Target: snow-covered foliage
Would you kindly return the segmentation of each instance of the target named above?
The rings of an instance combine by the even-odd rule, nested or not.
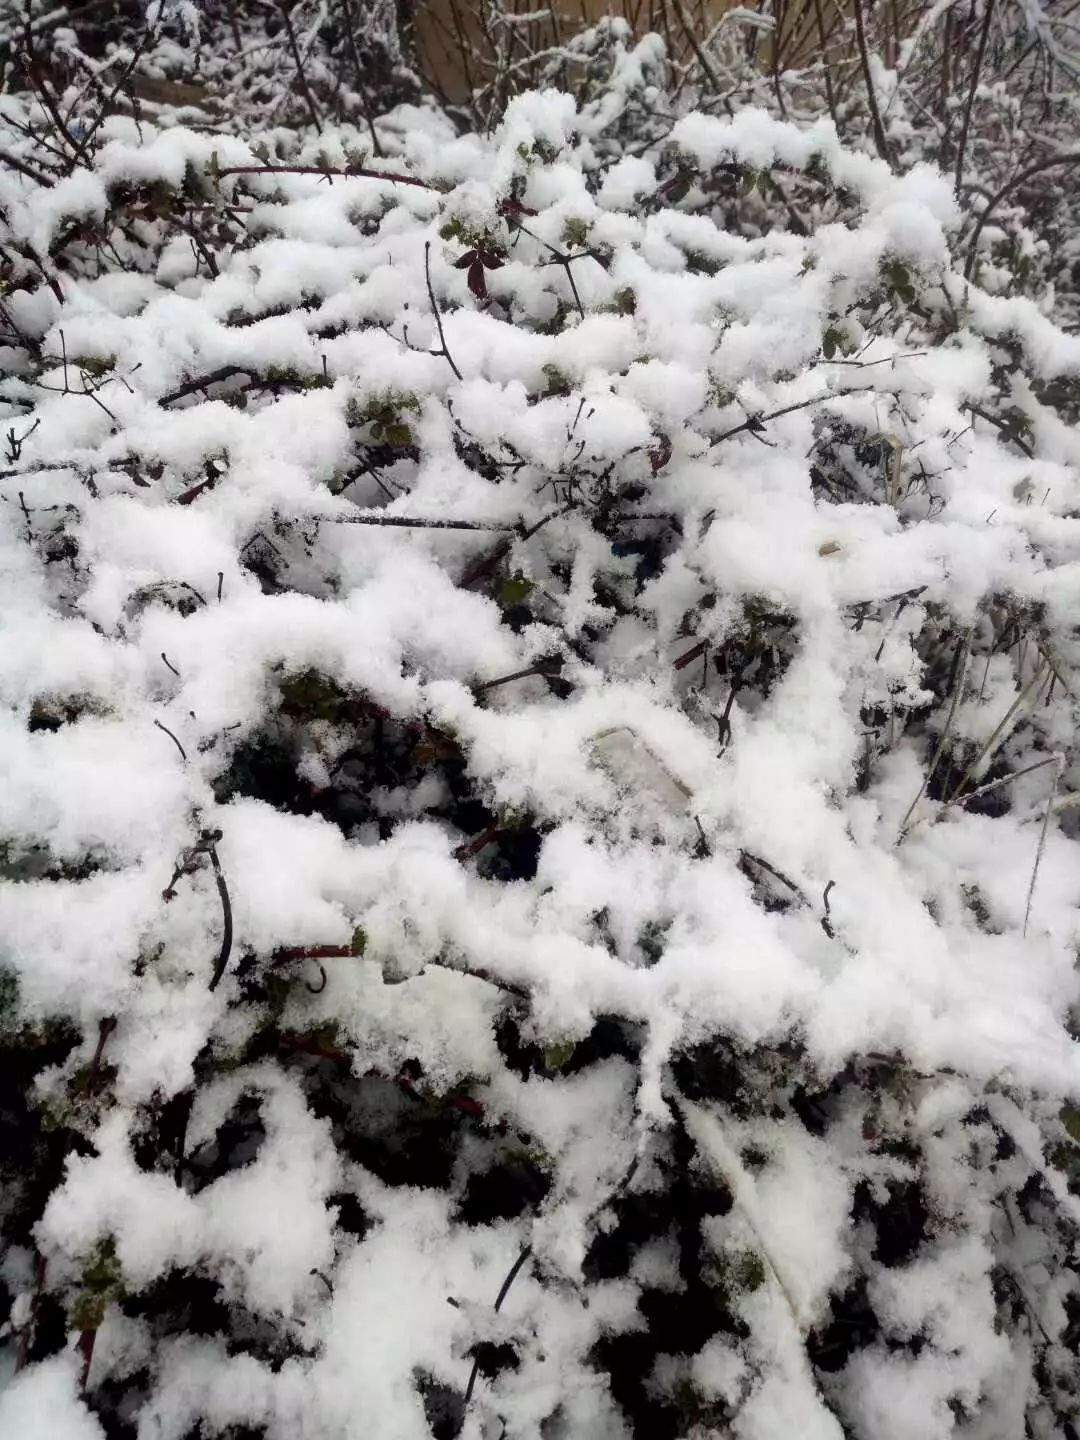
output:
[[[176,111],[81,114],[40,68],[0,104],[1,403],[7,455],[0,476],[0,1279],[0,1432],[37,1440],[421,1437],[937,1440],[1068,1437],[1080,1421],[1080,1062],[1078,1058],[1080,589],[1080,343],[1030,298],[964,277],[968,240],[952,177],[923,162],[902,170],[839,141],[831,118],[792,123],[756,108],[680,114],[661,88],[664,44],[609,25],[602,85],[514,96],[488,136],[415,102],[354,124],[208,126]]]

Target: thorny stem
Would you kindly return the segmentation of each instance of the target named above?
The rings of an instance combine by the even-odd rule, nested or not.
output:
[[[303,960],[319,960],[329,958],[357,958],[357,953],[352,946],[324,945],[307,947],[293,947],[276,950],[273,954],[271,963],[276,966]]]
[[[412,186],[428,190],[437,190],[437,186],[416,177],[362,167],[344,167],[264,164],[260,165],[225,167],[217,171],[217,175],[222,178],[234,175],[262,175],[275,174],[312,175],[322,177],[333,176],[374,179]]]
[[[716,437],[712,443],[713,447],[741,433],[750,432],[756,436],[766,423],[783,416],[817,404],[853,395],[874,393],[861,387],[849,390],[831,391],[783,407],[764,415],[749,415],[746,420]]]
[[[317,523],[337,523],[366,525],[395,528],[418,528],[497,533],[515,533],[517,526],[479,521],[359,514],[347,514],[316,517]]]

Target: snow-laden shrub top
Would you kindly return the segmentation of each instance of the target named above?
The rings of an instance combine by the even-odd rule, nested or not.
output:
[[[840,148],[829,123],[801,131],[756,112],[682,118],[664,145],[613,159],[602,139],[624,100],[583,111],[556,91],[519,96],[491,138],[457,135],[427,110],[401,109],[393,154],[373,161],[344,130],[305,146],[279,130],[253,142],[111,118],[90,164],[47,186],[26,169],[1,173],[7,464],[0,478],[0,1022],[34,1144],[4,1172],[3,1228],[16,1378],[0,1398],[0,1430],[29,1434],[153,1437],[692,1436],[913,1438],[1047,1434],[1073,1410],[1080,1068],[1071,1027],[1080,881],[1074,814],[1080,539],[1075,408],[1080,346],[1030,304],[973,288],[950,258],[958,216],[949,181],[927,166],[896,179],[882,162]],[[717,223],[726,197],[784,187],[794,172],[821,191],[813,222],[750,239]]]

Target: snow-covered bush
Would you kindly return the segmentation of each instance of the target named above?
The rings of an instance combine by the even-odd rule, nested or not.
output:
[[[799,127],[756,110],[684,116],[650,146],[628,134],[658,102],[656,38],[617,45],[608,83],[581,104],[553,89],[515,97],[490,137],[460,131],[431,107],[402,106],[379,122],[380,158],[358,124],[235,135],[104,113],[89,138],[26,97],[1,101],[10,164],[0,171],[5,464],[0,476],[0,1175],[1,1294],[7,1303],[0,1432],[36,1437],[604,1437],[1068,1437],[1078,1419],[1080,1074],[1077,1051],[1080,441],[1067,420],[1080,382],[1080,345],[1025,298],[987,293],[964,278],[952,181],[927,164],[903,174],[840,144],[830,120]],[[813,199],[795,231],[716,222],[794,188]]]

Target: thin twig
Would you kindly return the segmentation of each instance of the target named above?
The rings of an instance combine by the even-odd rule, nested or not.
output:
[[[297,81],[309,111],[313,125],[321,136],[322,130],[322,120],[312,92],[309,86],[291,18],[289,0],[284,0],[279,7],[296,67]]]
[[[994,0],[985,0],[985,9],[967,98],[963,115],[955,166],[955,189],[958,196],[960,192],[963,178],[963,170],[971,117],[980,78],[985,51],[994,10]]]
[[[445,358],[458,381],[462,381],[463,377],[447,348],[441,315],[436,301],[431,278],[430,265],[430,242],[426,241],[424,250],[425,262],[425,276],[428,294],[436,323],[441,347],[441,354]]]
[[[515,1279],[532,1254],[532,1246],[524,1245],[519,1253],[504,1280],[494,1304],[494,1312],[498,1312]],[[479,1358],[474,1358],[464,1397],[461,1427],[464,1428],[465,1412],[470,1403],[479,1371]]]
[[[473,688],[475,694],[485,693],[493,689],[517,680],[538,676],[546,677],[559,675],[562,668],[562,663],[561,659],[545,661],[494,679],[476,684]]]
[[[964,271],[964,279],[970,279],[975,265],[978,243],[982,231],[990,216],[1001,202],[1011,191],[1048,169],[1064,164],[1080,164],[1080,151],[1070,151],[1041,161],[1026,168],[1003,185],[987,202],[976,223],[969,246]]]
[[[438,187],[417,177],[363,167],[343,167],[292,165],[267,165],[259,165],[224,167],[215,172],[219,178],[237,175],[270,175],[275,174],[310,175],[322,177],[335,176],[346,178],[367,178],[412,186],[435,191]]]
[[[805,906],[809,903],[805,894],[799,886],[773,865],[759,856],[744,849],[739,852],[741,860],[750,862],[764,871],[780,882],[795,894]]]
[[[514,533],[518,528],[514,525],[475,521],[361,514],[347,514],[315,517],[317,523],[334,523],[368,525],[380,527],[434,529],[496,533]]]
[[[1057,757],[1053,756],[1007,774],[976,788],[965,795],[954,794],[942,804],[941,808],[933,818],[932,823],[936,823],[946,811],[957,805],[965,805],[976,799],[981,798],[1022,777],[1054,763]],[[909,827],[909,832],[925,822],[925,816]]]
[[[223,913],[223,932],[221,948],[213,976],[208,988],[212,991],[217,987],[225,972],[231,952],[233,937],[233,921],[230,899],[214,842],[210,841],[206,847],[212,864]]]
[[[173,741],[181,755],[182,759],[186,764],[188,758],[183,746],[175,734],[155,718],[153,721],[154,725],[161,730]]]
[[[241,374],[254,381],[258,379],[257,373],[247,367],[229,364],[221,367],[214,371],[186,382],[175,390],[160,398],[158,404],[164,407],[190,395],[207,389],[210,385],[221,382],[235,374]]]
[[[865,84],[875,146],[880,157],[891,167],[892,160],[877,101],[870,64],[866,38],[862,5],[862,0],[852,0],[855,21],[857,45]]]

